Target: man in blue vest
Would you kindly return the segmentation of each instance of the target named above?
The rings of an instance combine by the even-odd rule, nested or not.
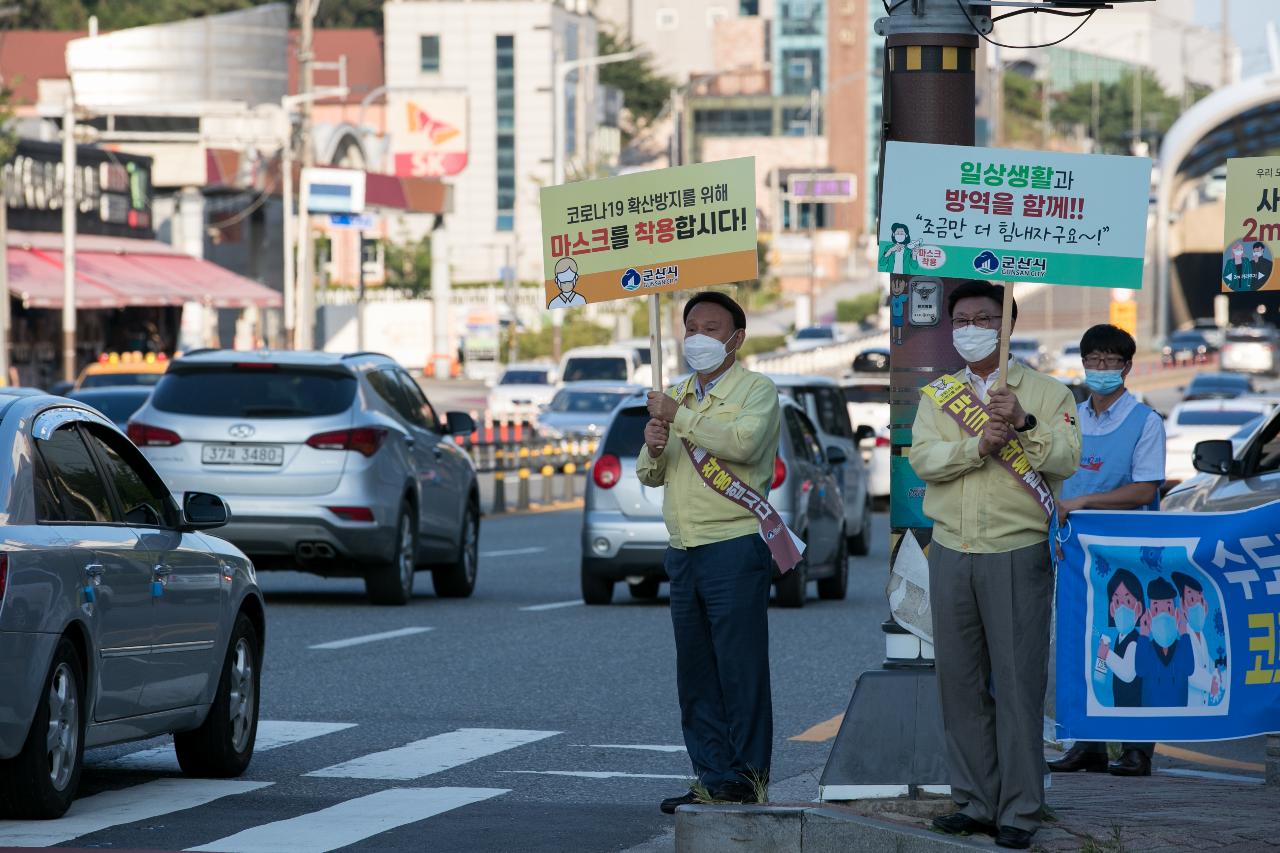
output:
[[[1059,505],[1060,519],[1077,510],[1157,510],[1159,489],[1164,479],[1165,439],[1163,421],[1153,409],[1139,402],[1124,386],[1137,348],[1132,336],[1118,327],[1104,324],[1090,328],[1081,339],[1081,354],[1090,397],[1078,405],[1077,414],[1083,440],[1079,471],[1064,483]],[[1048,762],[1054,772],[1107,771],[1116,776],[1150,776],[1153,743],[1124,743],[1118,761],[1108,763],[1106,744],[1098,742],[1076,742],[1062,758]],[[1117,660],[1107,662],[1113,673],[1124,672],[1131,684],[1134,680],[1133,665],[1124,655],[1127,650],[1118,646],[1108,654]],[[1135,599],[1129,604],[1134,616],[1142,619],[1142,589],[1136,580],[1120,587]],[[1121,640],[1129,644],[1134,625],[1126,624]],[[1123,690],[1116,693],[1117,706],[1127,694]]]

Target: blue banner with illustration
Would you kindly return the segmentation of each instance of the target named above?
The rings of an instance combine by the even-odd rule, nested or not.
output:
[[[1073,513],[1063,535],[1057,590],[1057,722],[1063,739],[1126,741],[1199,741],[1239,738],[1280,730],[1280,501],[1233,513]]]

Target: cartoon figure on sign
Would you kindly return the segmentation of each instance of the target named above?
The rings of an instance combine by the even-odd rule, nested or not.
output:
[[[1273,265],[1273,261],[1265,244],[1261,242],[1253,242],[1251,260],[1254,272],[1254,289],[1261,289],[1269,278]]]
[[[1205,631],[1208,608],[1202,584],[1190,575],[1176,572],[1171,577],[1180,596],[1188,630],[1186,636],[1192,648],[1195,668],[1189,679],[1189,689],[1188,704],[1192,707],[1201,707],[1217,704],[1221,701],[1225,685],[1223,675],[1218,669],[1210,653]]]
[[[578,268],[575,260],[570,257],[563,257],[558,260],[555,267],[555,280],[560,293],[549,301],[548,308],[562,308],[585,305],[587,301],[582,295],[576,292],[576,286],[578,279]]]
[[[1139,642],[1136,663],[1137,674],[1142,680],[1142,707],[1186,707],[1188,703],[1189,680],[1195,669],[1195,660],[1191,641],[1188,636],[1188,623],[1183,609],[1176,604],[1177,592],[1172,584],[1164,578],[1158,576],[1150,581],[1147,588],[1149,607],[1139,622],[1142,635],[1149,636],[1149,642]]]
[[[1246,257],[1244,242],[1237,240],[1230,246],[1225,254],[1224,263],[1222,270],[1222,278],[1230,290],[1236,292],[1251,291],[1255,286],[1254,271],[1251,257]]]
[[[1103,633],[1099,640],[1096,657],[1095,678],[1101,682],[1109,671],[1112,676],[1112,695],[1114,707],[1140,707],[1142,703],[1142,680],[1136,673],[1137,648],[1141,640],[1138,629],[1138,620],[1145,612],[1142,586],[1137,577],[1127,569],[1117,569],[1107,582],[1109,624],[1116,629],[1116,639],[1113,649],[1109,634]]]
[[[906,321],[906,307],[910,298],[907,292],[907,283],[899,278],[892,281],[890,302],[892,339],[894,344],[901,344],[903,340],[904,329]]]
[[[883,254],[883,258],[893,256],[891,273],[902,275],[911,274],[917,270],[915,254],[916,250],[921,244],[920,240],[912,241],[908,227],[901,223],[894,223],[891,227],[892,244]]]

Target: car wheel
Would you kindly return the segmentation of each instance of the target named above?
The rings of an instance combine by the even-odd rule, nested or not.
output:
[[[657,598],[659,591],[661,580],[656,578],[650,578],[638,583],[629,583],[628,586],[632,598],[639,600],[652,600]]]
[[[243,773],[252,759],[257,730],[261,679],[261,642],[254,624],[243,612],[237,616],[223,665],[216,695],[203,724],[193,731],[176,733],[174,737],[178,763],[187,776],[221,778],[237,777]]]
[[[479,514],[474,504],[469,503],[463,522],[462,533],[458,556],[453,564],[434,569],[432,573],[433,583],[437,596],[444,598],[465,598],[470,596],[474,590],[478,572],[478,558]]]
[[[848,551],[857,556],[866,556],[869,552],[871,544],[872,534],[871,528],[872,524],[872,511],[871,502],[868,497],[863,509],[861,521],[861,528],[857,534],[847,539]]]
[[[842,536],[839,543],[835,572],[831,577],[817,580],[817,589],[819,598],[823,600],[842,600],[846,599],[848,580],[848,563],[849,557],[848,540]]]
[[[365,576],[366,591],[372,603],[382,605],[405,605],[412,597],[416,564],[416,528],[411,506],[406,502],[401,508],[396,527],[396,539],[395,552],[389,562],[372,567]]]
[[[792,570],[781,577],[776,583],[776,603],[781,606],[791,608],[799,608],[804,606],[807,596],[808,574],[808,559],[802,559]],[[801,535],[802,541],[807,537]]]
[[[12,759],[0,761],[0,817],[29,819],[54,819],[62,816],[70,806],[78,788],[83,761],[85,714],[83,666],[73,644],[63,637],[57,644],[40,702],[21,752]]]
[[[588,605],[607,605],[612,602],[614,587],[614,581],[600,577],[591,572],[585,562],[581,565],[581,589],[584,602]]]

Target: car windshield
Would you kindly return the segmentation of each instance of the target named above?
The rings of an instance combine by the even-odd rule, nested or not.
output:
[[[1251,410],[1203,410],[1194,409],[1181,412],[1176,422],[1183,426],[1206,426],[1210,425],[1231,426],[1239,426],[1261,417],[1259,412]]]
[[[1038,350],[1039,346],[1037,341],[1017,340],[1015,339],[1010,341],[1009,345],[1011,350],[1018,351],[1034,352]]]
[[[1186,345],[1203,343],[1205,339],[1199,332],[1182,332],[1171,335],[1170,344]]]
[[[593,381],[625,381],[629,379],[627,361],[624,357],[586,356],[570,358],[566,363],[562,378],[564,382]]]
[[[887,385],[865,384],[866,385],[844,386],[843,392],[847,403],[864,403],[885,404],[889,403],[889,389]]]
[[[79,388],[95,388],[119,386],[150,386],[157,385],[165,373],[157,372],[146,372],[142,373],[107,373],[91,374],[84,376],[80,383]]]
[[[829,327],[809,327],[799,330],[796,334],[796,339],[829,339],[834,337],[834,331]]]
[[[1065,347],[1064,348],[1062,354],[1065,356],[1078,356],[1081,351],[1079,345],[1070,345]]]
[[[73,393],[69,395],[71,399],[75,399],[95,408],[110,420],[116,423],[125,423],[145,402],[148,395],[129,392],[115,394],[99,393],[84,395]]]
[[[1271,343],[1271,334],[1259,332],[1261,333],[1233,333],[1226,336],[1226,341],[1234,343]]]
[[[552,412],[569,413],[608,413],[622,400],[630,395],[626,393],[603,391],[573,390],[563,390],[555,395],[547,409]]]
[[[355,377],[347,374],[268,365],[264,367],[256,363],[247,367],[225,366],[167,373],[154,392],[151,403],[158,410],[176,414],[215,417],[276,418],[329,416],[342,412],[352,405],[357,385]]]
[[[639,360],[642,365],[647,365],[651,364],[651,349],[647,346],[642,347],[636,347],[636,350],[639,356]]]
[[[1240,392],[1249,389],[1249,380],[1243,377],[1223,376],[1198,376],[1193,379],[1189,387],[1189,392],[1215,391],[1215,390]]]
[[[547,384],[548,376],[548,370],[508,370],[502,377],[499,384],[508,385],[534,385]]]
[[[611,424],[605,439],[603,452],[623,458],[632,458],[638,455],[644,443],[643,431],[649,420],[648,411],[643,408],[627,408],[617,414]]]
[[[1249,438],[1259,426],[1263,418],[1262,414],[1257,416],[1243,425],[1244,426],[1231,436],[1231,440],[1241,440]]]

